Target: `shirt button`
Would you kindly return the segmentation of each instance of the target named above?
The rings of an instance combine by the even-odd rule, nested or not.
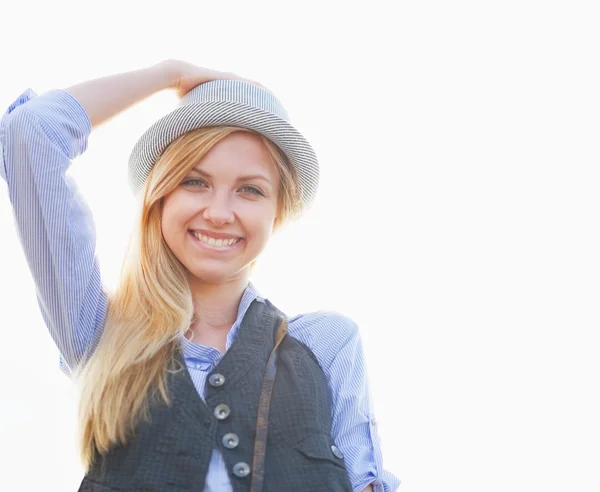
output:
[[[225,377],[221,374],[217,373],[215,373],[209,376],[209,384],[214,387],[218,387],[223,385],[225,381]]]
[[[244,462],[237,462],[233,467],[233,472],[235,476],[240,477],[246,477],[250,472],[250,468],[248,464]]]
[[[331,448],[332,453],[338,458],[341,459],[343,459],[343,454],[336,445],[332,445]]]
[[[230,408],[225,404],[220,404],[215,408],[214,412],[214,416],[219,420],[223,420],[227,418],[230,414]]]
[[[225,447],[229,449],[233,449],[238,446],[239,442],[239,437],[234,433],[228,433],[223,436],[222,441],[222,442]]]

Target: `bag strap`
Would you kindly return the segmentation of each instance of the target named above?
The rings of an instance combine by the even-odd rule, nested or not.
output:
[[[250,492],[262,492],[264,480],[264,472],[269,416],[271,399],[277,368],[276,364],[277,354],[277,350],[287,332],[287,320],[285,317],[277,330],[274,347],[269,357],[262,383],[257,416],[257,421],[252,470],[252,476]]]

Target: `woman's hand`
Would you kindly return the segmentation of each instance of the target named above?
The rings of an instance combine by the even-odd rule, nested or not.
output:
[[[244,78],[230,72],[223,72],[195,65],[181,60],[173,59],[169,59],[162,62],[163,66],[172,74],[172,86],[176,91],[178,97],[181,98],[189,91],[198,85],[209,81],[222,79],[233,80],[244,80],[263,87],[260,83]]]

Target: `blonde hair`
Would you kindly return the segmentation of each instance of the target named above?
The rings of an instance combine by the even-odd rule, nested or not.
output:
[[[163,198],[174,189],[203,156],[219,141],[236,131],[255,132],[237,127],[209,127],[191,131],[174,140],[158,159],[143,187],[137,218],[122,265],[118,287],[109,297],[107,314],[101,338],[91,356],[85,355],[74,373],[80,394],[78,421],[80,456],[86,473],[93,464],[96,453],[104,454],[116,443],[126,445],[140,419],[148,419],[149,397],[158,393],[166,403],[170,404],[166,383],[165,373],[174,356],[179,340],[191,324],[194,314],[193,303],[185,268],[168,247],[161,233],[161,219]],[[265,137],[259,134],[273,158],[280,180],[275,228],[300,215],[302,207],[295,171],[279,148]]]

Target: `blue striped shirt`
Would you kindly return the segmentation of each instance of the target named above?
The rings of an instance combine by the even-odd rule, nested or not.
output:
[[[88,115],[78,101],[66,91],[55,89],[38,96],[32,89],[28,89],[10,105],[0,121],[0,177],[6,181],[17,230],[36,288],[36,295],[41,314],[60,353],[60,368],[68,374],[81,358],[87,346],[95,347],[99,340],[106,316],[108,296],[102,284],[98,262],[95,253],[95,226],[92,214],[73,178],[66,173],[73,159],[85,152],[92,128]],[[332,393],[332,436],[343,454],[354,491],[360,491],[370,483],[377,492],[388,492],[396,490],[400,482],[397,477],[382,468],[381,444],[371,405],[359,331],[353,320],[339,313],[319,311],[288,318],[288,333],[306,344],[314,353],[325,373]],[[184,357],[198,393],[203,399],[206,376],[225,355],[215,348],[182,339]],[[232,491],[225,464],[219,450],[214,449],[206,480],[205,491]],[[247,309],[253,300],[265,301],[250,281],[239,305],[237,318],[227,336],[226,349],[231,346]]]

